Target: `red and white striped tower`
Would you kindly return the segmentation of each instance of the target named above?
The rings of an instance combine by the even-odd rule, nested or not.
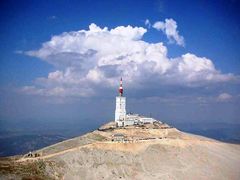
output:
[[[119,89],[119,95],[122,96],[123,94],[123,88],[122,77],[121,77]]]

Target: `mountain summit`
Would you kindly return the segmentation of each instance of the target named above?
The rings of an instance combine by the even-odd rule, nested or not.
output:
[[[138,125],[115,128],[115,122],[111,122],[90,133],[52,145],[25,155],[6,158],[2,158],[0,162],[0,179],[21,179],[25,178],[32,179],[107,179],[167,179],[240,179],[240,173],[239,169],[240,159],[240,145],[229,144],[203,137],[182,132],[164,123],[158,121],[151,124]]]

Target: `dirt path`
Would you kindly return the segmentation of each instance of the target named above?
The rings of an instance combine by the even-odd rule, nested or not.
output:
[[[34,161],[42,159],[47,159],[58,155],[65,154],[65,153],[70,152],[81,149],[82,148],[86,147],[92,144],[88,144],[86,145],[81,146],[73,148],[72,148],[65,150],[55,153],[53,153],[48,155],[40,156],[41,157],[26,158],[24,157],[16,161],[19,162],[24,162],[30,160],[30,161]]]
[[[149,140],[140,140],[132,142],[124,142],[126,143],[118,142],[107,141],[103,142],[96,142],[89,144],[84,145],[73,148],[50,154],[38,157],[34,157],[30,158],[23,157],[20,159],[15,162],[17,162],[34,161],[42,159],[46,159],[51,158],[55,156],[64,154],[70,152],[79,150],[86,147],[92,148],[109,149],[114,150],[112,149],[123,151],[130,151],[134,149],[135,149],[134,152],[136,152],[136,149],[140,149],[139,150],[144,148],[150,144],[160,143],[161,142],[165,144],[166,143],[168,144],[170,139],[166,140],[158,139],[153,139]],[[135,146],[139,146],[138,148]],[[108,146],[105,145],[109,144],[108,145]],[[145,143],[148,142],[150,143]]]

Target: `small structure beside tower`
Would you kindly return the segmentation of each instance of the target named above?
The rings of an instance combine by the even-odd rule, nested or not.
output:
[[[116,101],[115,118],[115,122],[117,127],[123,127],[133,125],[141,125],[149,123],[153,123],[158,120],[156,120],[152,118],[139,115],[140,114],[127,114],[126,111],[126,97],[123,97],[123,82],[121,77],[119,89],[118,92],[119,92],[119,96],[116,97]]]

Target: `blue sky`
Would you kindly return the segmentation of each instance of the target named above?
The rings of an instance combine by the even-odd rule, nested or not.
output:
[[[210,121],[239,122],[240,115],[238,111],[240,94],[239,89],[240,59],[240,48],[238,44],[240,40],[239,3],[235,1],[149,1],[116,1],[27,1],[23,1],[2,1],[0,7],[0,36],[1,40],[0,49],[0,85],[1,89],[0,114],[0,119],[43,119],[47,120],[64,118],[82,119],[86,117],[108,119],[112,119],[114,108],[114,98],[119,77],[123,75],[128,100],[127,104],[129,110],[147,114],[151,113],[158,118],[169,122],[194,121],[199,122]],[[127,48],[120,46],[121,38],[108,45],[118,48],[119,52],[108,47],[108,51],[101,47],[102,40],[111,40],[121,37],[125,27],[111,35],[110,30],[121,26],[126,27],[131,26],[123,37]],[[70,33],[83,30],[93,34],[98,26],[101,30],[91,36],[93,43],[89,45],[86,35],[77,34],[77,37],[84,39],[70,43],[71,38],[75,36]],[[171,36],[167,36],[167,19],[171,25],[176,23],[177,27]],[[176,38],[184,38],[184,46],[176,43]],[[144,52],[152,48],[154,52],[149,55]],[[131,75],[131,67],[136,68],[135,72]],[[159,21],[163,26],[153,26]],[[92,107],[96,109],[95,114],[91,113]],[[48,47],[43,47],[42,43],[48,43]],[[120,64],[116,64],[116,58],[120,59]],[[89,30],[90,24],[94,24],[93,29]],[[139,52],[135,51],[133,47],[140,48]],[[147,18],[151,25],[145,25]],[[102,32],[104,27],[108,28],[107,32]],[[103,62],[95,62],[100,59],[106,60]],[[135,36],[129,39],[132,32]],[[59,40],[51,39],[58,36]],[[41,52],[47,53],[46,57]],[[140,52],[141,57],[137,58]],[[63,45],[59,41],[64,41]],[[162,42],[162,46],[157,44]]]

